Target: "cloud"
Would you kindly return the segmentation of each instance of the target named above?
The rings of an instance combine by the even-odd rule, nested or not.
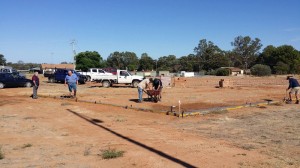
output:
[[[299,42],[300,41],[300,37],[292,39],[291,38],[291,42]]]
[[[283,31],[288,32],[292,32],[299,31],[300,29],[300,28],[286,28],[288,29],[284,29]]]

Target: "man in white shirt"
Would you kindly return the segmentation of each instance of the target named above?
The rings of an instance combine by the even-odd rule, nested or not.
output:
[[[153,79],[151,78],[147,79],[145,79],[138,84],[138,103],[141,103],[142,102],[143,90],[148,89],[150,89],[150,85],[149,84],[153,82]]]

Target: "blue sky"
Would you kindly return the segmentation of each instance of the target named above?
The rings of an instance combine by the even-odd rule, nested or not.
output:
[[[71,62],[73,56],[71,42],[74,38],[77,43],[75,47],[77,53],[85,51],[98,51],[105,60],[114,51],[126,51],[135,52],[139,58],[142,53],[148,53],[148,55],[155,59],[162,56],[173,55],[179,57],[191,54],[201,39],[210,40],[224,50],[232,50],[231,42],[239,35],[262,39],[263,48],[269,45],[279,46],[284,44],[291,45],[300,51],[300,0],[294,0],[169,0],[0,0],[0,53],[4,55],[8,62],[15,62],[20,61],[38,63],[59,63],[63,61]]]

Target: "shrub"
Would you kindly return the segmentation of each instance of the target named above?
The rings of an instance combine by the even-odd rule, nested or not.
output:
[[[206,74],[207,75],[216,75],[216,71],[214,70],[209,70],[211,71],[207,71]]]
[[[229,76],[230,72],[228,69],[220,68],[216,70],[216,76]]]
[[[271,68],[269,66],[260,64],[258,64],[254,65],[251,69],[251,74],[257,76],[267,76],[271,75]]]
[[[274,65],[274,69],[276,73],[277,74],[287,74],[289,70],[289,65],[284,63],[280,61],[278,62],[277,63],[275,67]]]
[[[124,151],[118,151],[114,149],[108,149],[103,151],[102,152],[102,158],[105,159],[111,159],[119,157],[122,157],[124,153]]]

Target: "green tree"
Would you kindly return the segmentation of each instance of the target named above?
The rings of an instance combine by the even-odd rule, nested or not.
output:
[[[119,69],[127,69],[132,71],[137,69],[139,64],[139,60],[138,58],[134,52],[123,52],[121,53],[117,51],[113,53],[107,58],[107,65],[111,67],[113,67]]]
[[[277,47],[270,45],[265,48],[258,59],[260,63],[264,64],[269,65],[274,73],[279,74],[295,73],[299,73],[300,71],[299,67],[300,65],[300,53],[296,49],[291,46],[287,45],[284,45]]]
[[[128,51],[122,53],[123,57],[123,62],[125,67],[123,68],[130,70],[128,71],[133,71],[138,69],[139,64],[139,60],[137,56],[134,52],[126,52]]]
[[[102,64],[103,60],[101,56],[98,52],[94,51],[88,51],[79,53],[75,56],[76,62],[76,69],[79,69],[83,71],[87,71],[90,68],[96,68],[101,67],[101,62]]]
[[[194,54],[190,54],[187,56],[183,56],[178,59],[180,66],[180,70],[183,71],[199,71],[199,67],[198,65],[197,58]]]
[[[194,52],[196,53],[196,57],[198,58],[199,65],[199,69],[203,69],[207,71],[209,70],[218,68],[225,65],[228,66],[229,62],[229,59],[225,57],[225,52],[220,49],[217,45],[214,45],[214,43],[205,39],[201,39],[203,40],[200,40],[198,46],[194,48]]]
[[[177,60],[175,55],[170,55],[168,56],[164,56],[159,58],[157,63],[158,69],[159,70],[174,72],[177,72],[178,71],[180,66],[179,67],[179,63],[178,60]]]
[[[234,40],[235,41],[230,44],[234,47],[233,52],[239,56],[242,61],[242,66],[246,69],[252,65],[256,60],[259,54],[259,50],[261,49],[262,45],[260,42],[261,40],[257,38],[256,37],[253,41],[249,36],[242,37],[244,36],[239,36],[234,39]]]
[[[280,62],[277,62],[276,66],[274,66],[274,70],[276,74],[282,74],[280,75],[284,74],[287,74],[289,71],[289,65],[285,63],[281,62],[283,61],[278,61]]]
[[[3,54],[0,54],[0,65],[6,65],[6,60]]]
[[[156,69],[156,60],[154,61],[147,53],[143,53],[141,56],[140,60],[139,61],[139,66],[138,70],[141,71],[147,71],[151,70]]]
[[[276,52],[277,52],[277,48],[271,45],[268,46],[263,49],[263,51],[258,58],[256,62],[256,63],[261,64],[269,65],[273,71],[274,73],[274,66],[276,66],[276,65],[279,60],[279,58]]]
[[[107,61],[108,66],[111,67],[119,69],[123,69],[124,65],[122,60],[122,56],[120,52],[116,51],[115,52],[110,54],[110,56],[108,56]]]
[[[216,73],[216,76],[229,76],[230,72],[228,69],[220,68],[218,68],[215,73]]]
[[[228,61],[228,66],[230,67],[238,67],[242,68],[243,66],[243,61],[241,57],[236,53],[231,51],[227,51],[226,53],[225,51],[225,58],[226,56],[229,62]]]

